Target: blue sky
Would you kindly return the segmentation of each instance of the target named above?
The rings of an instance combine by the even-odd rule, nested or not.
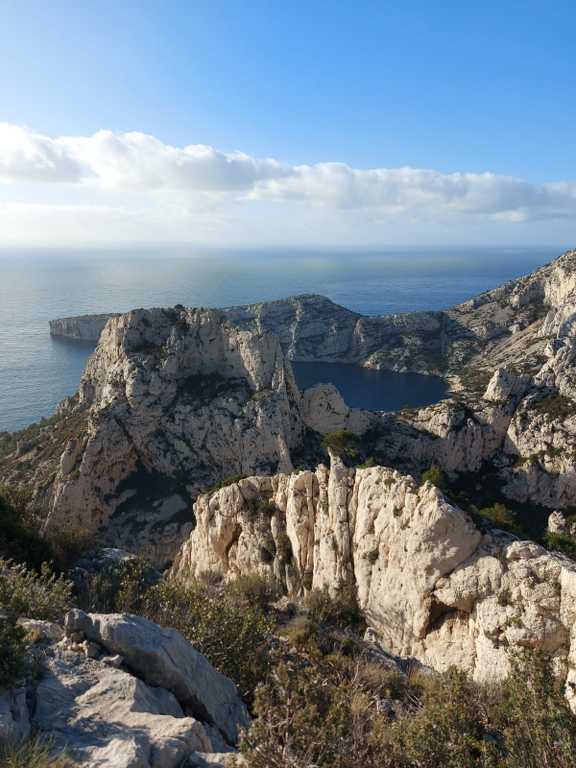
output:
[[[0,229],[6,242],[164,239],[220,242],[337,242],[386,244],[418,242],[518,242],[567,243],[576,239],[576,55],[576,4],[572,2],[376,2],[225,0],[83,2],[23,0],[0,3],[0,47],[3,63],[0,79],[0,121],[15,129],[0,135]],[[204,159],[200,173],[196,155],[185,181],[174,176],[190,158],[165,149],[178,149],[205,144],[216,151],[207,183]],[[235,150],[251,159],[250,181],[222,176]],[[123,139],[132,132],[155,138],[156,146]],[[111,132],[98,140],[98,159],[89,138],[103,130]],[[51,176],[37,168],[54,165],[55,151],[60,165]],[[264,158],[273,158],[282,170],[257,165]],[[406,166],[428,174],[389,174]]]

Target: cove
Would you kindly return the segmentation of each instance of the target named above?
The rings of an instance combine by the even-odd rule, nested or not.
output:
[[[335,385],[349,407],[383,411],[398,411],[405,407],[421,407],[433,404],[446,397],[448,392],[448,384],[440,377],[415,373],[400,373],[370,369],[350,364],[318,362],[298,362],[292,361],[292,365],[298,386],[303,390],[321,383]]]

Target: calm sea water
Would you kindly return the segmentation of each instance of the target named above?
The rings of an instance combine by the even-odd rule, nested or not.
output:
[[[0,251],[0,430],[15,430],[52,413],[59,400],[75,391],[92,347],[51,338],[48,331],[48,319],[86,313],[124,311],[137,307],[184,305],[210,307],[226,306],[284,297],[299,293],[320,293],[351,309],[370,315],[417,310],[446,308],[494,286],[525,273],[559,255],[559,249],[483,249],[351,251],[217,251],[156,248],[152,250]],[[350,405],[360,405],[362,378],[355,387],[348,376],[347,397]],[[406,396],[399,405],[410,404]]]
[[[393,373],[368,369],[346,364],[318,362],[294,362],[293,366],[296,379],[301,389],[305,389],[319,383],[332,383],[337,387],[344,400],[350,407],[371,410],[399,410],[406,406],[413,407],[421,407],[437,402],[447,394],[447,383],[440,378],[413,373]]]

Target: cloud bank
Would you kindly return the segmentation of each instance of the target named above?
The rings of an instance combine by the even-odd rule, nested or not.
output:
[[[409,216],[426,220],[454,215],[479,216],[502,221],[518,221],[568,219],[576,216],[576,181],[536,184],[516,178],[488,173],[442,173],[436,170],[407,167],[393,168],[355,169],[344,163],[324,162],[311,165],[290,165],[271,158],[258,158],[239,152],[224,152],[210,146],[195,144],[179,147],[168,145],[153,136],[138,132],[120,133],[102,130],[90,136],[64,136],[52,138],[12,124],[0,124],[0,182],[7,184],[71,184],[85,187],[145,194],[168,193],[183,203],[201,196],[214,202],[290,202],[331,209],[365,211],[371,216],[390,218]]]

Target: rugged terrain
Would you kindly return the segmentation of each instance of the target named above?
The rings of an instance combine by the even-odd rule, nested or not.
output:
[[[194,523],[191,504],[201,490],[229,476],[290,471],[296,464],[313,468],[323,456],[318,446],[322,435],[343,428],[360,435],[364,455],[379,463],[416,475],[435,462],[455,481],[478,487],[480,496],[489,486],[515,506],[528,523],[541,525],[554,507],[568,510],[576,504],[576,429],[573,319],[576,309],[576,252],[572,251],[534,273],[482,295],[446,312],[373,318],[362,317],[313,295],[222,311],[185,309],[141,310],[109,318],[84,375],[78,395],[63,404],[52,421],[0,441],[0,479],[33,488],[33,506],[45,513],[47,533],[72,523],[130,548],[144,548],[158,564],[172,558]],[[397,369],[447,371],[456,395],[429,408],[392,414],[351,411],[332,386],[319,386],[300,394],[295,383],[288,358],[335,360]]]
[[[270,638],[269,615],[239,613],[241,624],[234,624],[236,578],[257,579],[257,590],[283,589],[282,607],[267,601],[266,610],[289,621],[292,609],[285,601],[333,600],[335,605],[350,605],[367,625],[381,658],[404,657],[441,671],[455,665],[481,683],[504,679],[511,669],[514,650],[545,651],[572,708],[576,709],[576,540],[572,515],[576,504],[576,250],[536,272],[445,312],[366,319],[314,295],[226,310],[175,308],[134,311],[107,319],[76,396],[64,401],[51,419],[12,435],[0,435],[0,479],[24,510],[25,523],[41,521],[43,536],[54,544],[80,538],[142,554],[165,570],[153,619],[163,627],[180,626],[193,636],[198,620],[220,629],[210,648],[232,677],[246,658],[245,620],[258,630],[249,665],[257,667],[257,653],[280,654],[279,673],[264,678],[268,692],[279,686],[269,710],[260,710],[253,733],[271,723],[268,750],[278,742],[275,718],[294,690],[281,681],[287,652],[290,675],[315,673],[319,653],[331,658],[334,648],[321,633],[303,660],[286,639]],[[72,748],[83,764],[121,767],[222,765],[248,719],[237,690],[178,634],[134,615],[68,612],[64,628],[29,626],[35,636],[46,632],[43,675],[24,693],[16,686],[0,695],[0,727],[25,736],[31,726]],[[322,359],[379,367],[445,373],[452,385],[452,397],[426,408],[389,413],[350,410],[333,386],[321,385],[300,393],[289,360]],[[393,718],[411,705],[412,692],[400,704],[387,693],[371,700],[370,718],[391,705]],[[127,601],[136,614],[147,606],[139,590],[146,586],[137,571]],[[2,560],[0,582],[33,584]],[[280,766],[291,765],[294,731],[290,726]],[[257,740],[250,766],[268,768]],[[13,604],[15,588],[0,589],[0,603]],[[336,642],[361,647],[348,628]],[[111,584],[95,573],[101,599]],[[60,588],[50,575],[37,576],[52,590]],[[7,543],[17,529],[7,516]],[[404,673],[411,663],[403,660],[395,670]],[[570,714],[565,728],[576,738]],[[81,332],[93,333],[103,317]],[[35,618],[19,611],[16,620]]]
[[[315,360],[352,363],[379,369],[445,374],[460,374],[462,366],[474,361],[493,369],[500,364],[521,363],[523,367],[534,369],[543,353],[542,339],[552,331],[550,324],[541,327],[549,309],[564,303],[574,290],[573,274],[575,255],[572,251],[529,275],[510,282],[445,311],[396,314],[381,316],[364,316],[340,306],[320,295],[305,295],[222,310],[233,324],[244,330],[269,331],[277,335],[287,357],[292,360]],[[110,315],[88,315],[50,321],[50,330],[53,335],[97,341]]]
[[[302,589],[326,590],[335,597],[353,590],[362,612],[388,652],[413,657],[440,671],[456,664],[482,682],[501,679],[507,674],[510,647],[542,648],[552,655],[572,705],[576,707],[576,562],[499,530],[478,526],[429,482],[419,486],[413,479],[385,467],[349,469],[333,454],[329,467],[270,477],[249,477],[198,500],[195,507],[197,524],[172,566],[172,578],[189,580],[209,571],[230,579],[253,571],[276,578],[291,592]]]

